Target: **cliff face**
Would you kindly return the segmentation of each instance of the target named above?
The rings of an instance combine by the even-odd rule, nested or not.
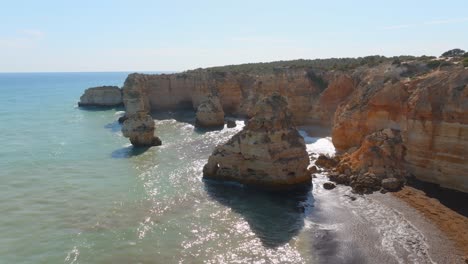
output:
[[[412,78],[405,78],[405,72],[391,67],[386,69],[374,69],[362,75],[361,83],[347,103],[343,104],[336,112],[332,136],[335,147],[339,150],[344,151],[354,147],[359,147],[367,135],[385,128],[391,128],[401,131],[401,135],[406,151],[404,159],[406,169],[419,179],[439,184],[445,187],[468,192],[468,70],[460,67],[448,67],[422,74]]]
[[[196,109],[208,95],[218,95],[225,114],[252,117],[255,104],[261,98],[278,92],[287,99],[293,120],[299,125],[314,122],[326,124],[331,124],[333,114],[337,106],[354,88],[354,81],[348,75],[334,74],[314,73],[305,69],[285,69],[272,74],[253,75],[229,72],[219,72],[195,71],[186,73],[166,75],[156,75],[130,74],[124,84],[124,102],[129,113],[141,110],[173,110],[185,107]],[[316,104],[326,106],[324,110],[320,107],[314,107]],[[331,91],[324,93],[322,98],[321,93],[325,90]],[[327,84],[322,82],[328,82],[328,89]]]
[[[353,150],[358,149],[369,134],[388,128],[399,131],[406,151],[403,155],[405,169],[420,179],[440,184],[446,187],[468,192],[468,162],[466,158],[468,154],[468,70],[458,65],[454,65],[430,71],[423,62],[396,63],[384,62],[371,67],[365,66],[343,71],[325,71],[300,68],[294,69],[285,68],[276,70],[270,73],[252,74],[224,71],[196,70],[178,74],[160,75],[129,74],[123,89],[123,99],[128,115],[139,111],[166,110],[173,110],[187,107],[196,110],[209,94],[218,96],[225,114],[249,117],[253,116],[256,103],[262,98],[277,92],[286,98],[293,123],[299,125],[318,124],[333,127],[332,136],[335,147],[340,151],[347,151],[351,154]]]

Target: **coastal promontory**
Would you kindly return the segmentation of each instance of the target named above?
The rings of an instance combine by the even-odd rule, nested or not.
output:
[[[97,87],[87,88],[84,93],[80,98],[80,101],[78,102],[78,106],[83,107],[90,106],[105,107],[109,107],[120,106],[123,104],[122,95],[122,91],[119,87],[115,86],[101,86]]]

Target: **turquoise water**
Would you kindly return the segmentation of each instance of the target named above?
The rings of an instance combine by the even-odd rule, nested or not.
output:
[[[214,146],[230,137],[239,130],[243,122],[235,129],[207,132],[195,130],[192,125],[194,113],[157,113],[157,134],[163,141],[163,146],[144,150],[132,148],[120,132],[120,126],[116,121],[122,109],[88,110],[77,108],[76,103],[85,88],[100,85],[122,85],[127,73],[37,73],[33,74],[0,74],[0,122],[1,126],[0,171],[1,188],[0,195],[0,263],[198,263],[247,262],[263,260],[302,262],[308,258],[299,248],[303,242],[298,236],[304,226],[304,215],[314,202],[310,192],[285,197],[273,194],[253,192],[237,186],[211,184],[201,180],[201,169]]]

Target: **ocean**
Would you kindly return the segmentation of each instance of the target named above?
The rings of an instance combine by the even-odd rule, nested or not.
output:
[[[322,175],[318,176],[311,191],[281,194],[255,190],[235,184],[223,184],[202,180],[202,167],[215,146],[225,141],[242,129],[244,122],[238,119],[236,128],[208,131],[199,130],[193,127],[195,114],[189,111],[153,113],[156,123],[156,133],[161,139],[164,145],[147,149],[134,149],[121,134],[117,118],[123,114],[123,108],[99,109],[83,109],[77,107],[77,101],[86,88],[101,85],[122,85],[128,73],[1,73],[0,79],[0,263],[367,263],[405,263],[409,261],[432,263],[425,238],[421,232],[398,213],[367,197],[356,196],[346,187],[339,186],[333,192],[324,190],[320,185],[327,179]],[[309,153],[335,153],[329,135],[312,137],[302,130]]]

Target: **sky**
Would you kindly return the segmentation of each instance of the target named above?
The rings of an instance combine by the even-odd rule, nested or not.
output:
[[[468,0],[424,0],[399,0],[385,1],[365,0],[277,1],[273,0],[197,1],[118,0],[42,1],[0,0],[0,72],[152,71],[179,71],[210,66],[295,59],[308,59],[338,57],[354,57],[372,55],[438,55],[447,50],[454,48],[468,49]]]

